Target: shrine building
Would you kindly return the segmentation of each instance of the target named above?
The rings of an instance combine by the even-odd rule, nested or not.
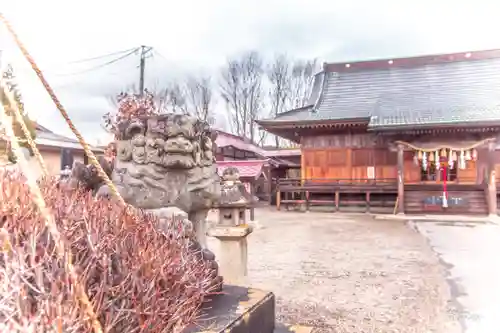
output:
[[[392,207],[395,213],[429,213],[497,215],[497,196],[495,170],[500,170],[500,154],[498,140],[500,133],[500,50],[482,51],[342,63],[325,63],[321,72],[315,76],[308,103],[303,107],[282,113],[273,119],[260,120],[259,125],[271,133],[301,144],[301,177],[296,179],[282,178],[277,193],[277,205],[303,203],[309,208],[316,205],[329,205],[338,210],[344,206],[355,205],[362,206],[369,210],[376,206]]]

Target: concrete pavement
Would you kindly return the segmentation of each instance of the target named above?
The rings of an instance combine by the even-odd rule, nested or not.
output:
[[[468,222],[454,222],[413,220],[408,223],[425,237],[426,237],[434,251],[438,254],[447,272],[447,280],[450,286],[453,299],[453,316],[461,323],[464,333],[500,333],[500,229],[500,225]]]

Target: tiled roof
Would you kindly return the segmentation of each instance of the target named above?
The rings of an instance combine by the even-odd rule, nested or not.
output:
[[[301,152],[300,148],[288,149],[284,148],[286,149],[281,149],[265,150],[265,156],[268,157],[283,157],[296,156],[300,156]]]
[[[35,143],[38,145],[61,148],[65,148],[81,150],[83,149],[79,142],[75,139],[69,138],[55,133],[37,124],[36,130],[36,134]],[[103,149],[89,145],[93,152],[102,152]]]
[[[239,172],[240,178],[250,178],[254,179],[258,178],[261,174],[263,170],[264,165],[269,161],[265,160],[250,160],[248,161],[217,161],[217,173],[221,176],[226,168],[233,167],[237,168]]]
[[[216,143],[217,147],[227,147],[231,146],[235,148],[243,151],[252,152],[263,157],[265,156],[265,150],[249,142],[246,142],[241,138],[235,135],[221,131],[219,131],[216,139]]]
[[[304,106],[284,112],[280,113],[273,119],[263,119],[264,121],[269,120],[277,121],[281,121],[300,120],[298,121],[306,120],[304,121],[311,120],[312,115],[312,111],[316,105],[321,94],[324,83],[324,71],[316,74],[313,81],[313,85],[311,88],[311,92],[308,100]]]
[[[37,131],[44,132],[53,133],[52,131],[45,127],[35,122],[35,128]]]
[[[353,63],[325,64],[323,76],[317,75],[311,98],[317,97],[316,102],[301,109],[290,111],[276,117],[273,121],[311,121],[322,120],[367,119],[371,128],[376,129],[384,127],[415,125],[431,125],[481,122],[500,122],[500,50],[491,50],[456,54],[382,60]],[[321,83],[322,88],[319,94],[317,90]]]
[[[306,105],[306,106],[281,113],[276,116],[276,118],[272,119],[264,119],[265,121],[267,120],[280,121],[304,121],[311,120],[312,115],[312,111],[314,107],[313,105]]]
[[[371,71],[369,79],[379,82],[376,88],[372,88],[372,93],[377,95],[376,102],[374,106],[370,126],[375,127],[384,126],[434,124],[469,122],[500,121],[500,58],[480,60],[455,62],[423,66],[415,68],[402,68],[390,71]]]

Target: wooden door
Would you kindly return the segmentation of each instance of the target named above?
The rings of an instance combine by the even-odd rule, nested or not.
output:
[[[374,150],[369,148],[358,148],[356,149],[351,149],[351,178],[354,183],[365,183],[369,181],[368,176],[368,167],[374,167]],[[372,175],[375,177],[377,175]]]
[[[304,179],[321,182],[322,181],[327,182],[333,179],[348,179],[351,177],[350,154],[350,150],[346,149],[335,149],[328,148],[324,149],[305,149],[302,151],[303,157],[303,166],[302,164]]]

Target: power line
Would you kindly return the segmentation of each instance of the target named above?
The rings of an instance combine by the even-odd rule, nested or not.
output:
[[[152,49],[154,54],[156,54],[162,58],[167,61],[170,61],[158,51],[156,49]]]
[[[82,71],[72,73],[64,74],[56,74],[56,76],[65,76],[78,75],[92,71],[102,68],[117,62],[126,58],[137,52],[140,48],[139,47],[134,49],[122,56],[112,60],[100,65],[92,67]]]
[[[96,60],[109,57],[118,55],[132,51],[134,51],[138,49],[137,46],[136,48],[132,48],[125,50],[115,52],[107,54],[94,57],[88,58],[83,59],[69,62],[68,64],[72,64],[79,63]]]

